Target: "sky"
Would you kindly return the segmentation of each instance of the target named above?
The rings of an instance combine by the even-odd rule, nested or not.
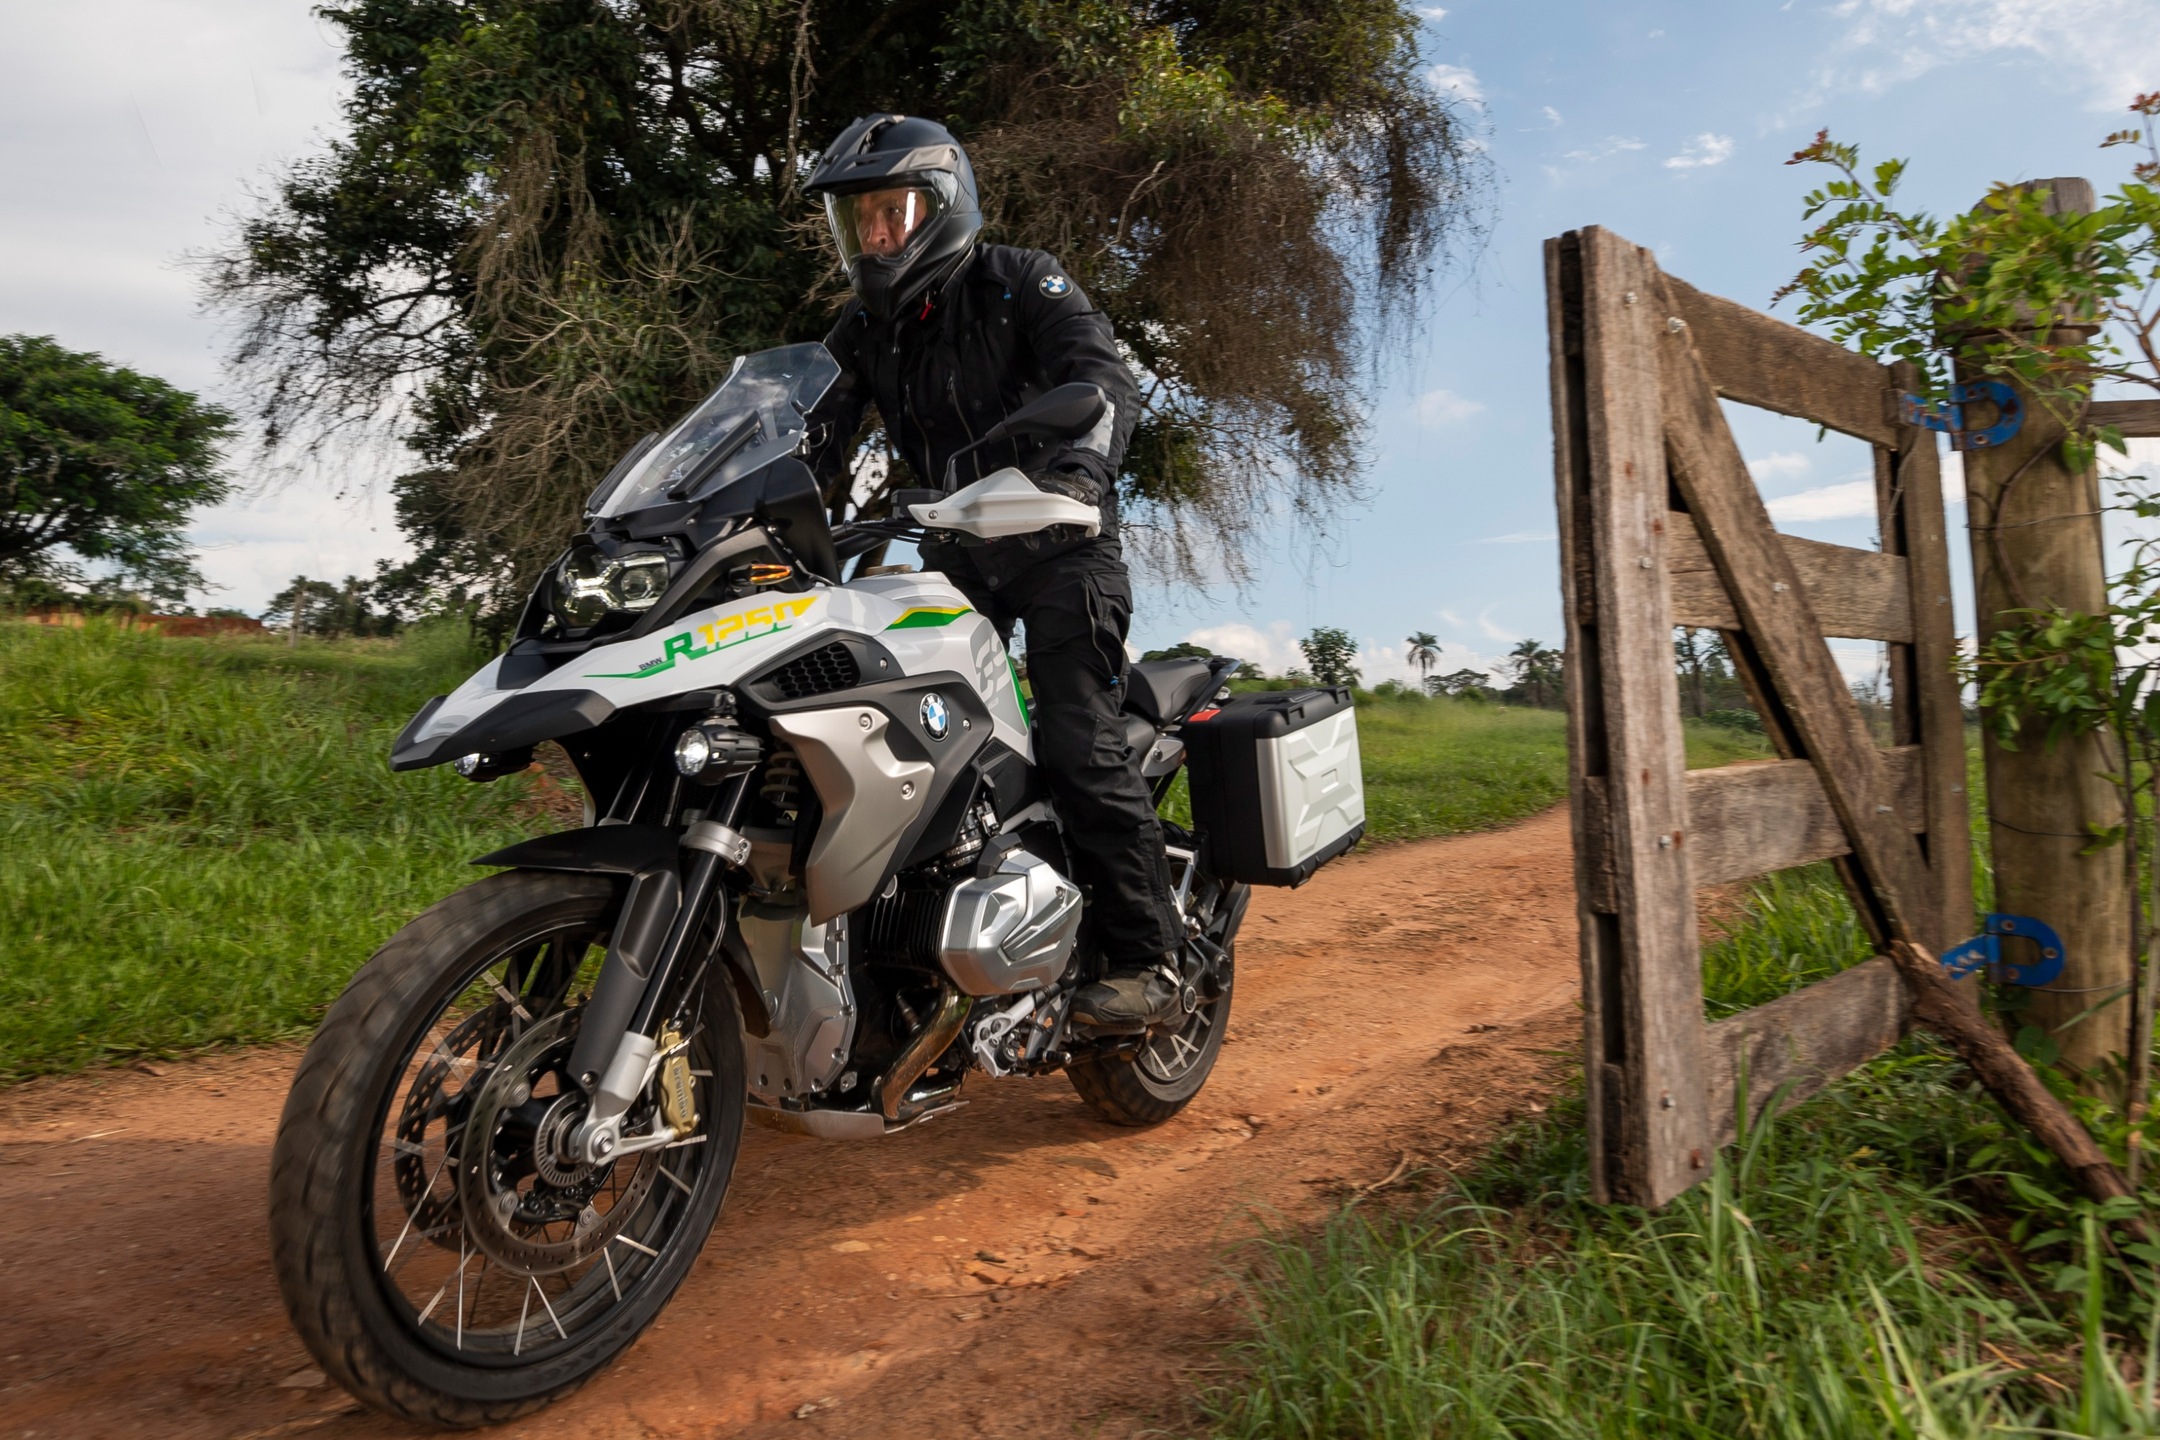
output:
[[[1595,223],[1654,249],[1662,267],[1701,288],[1762,309],[1796,267],[1802,195],[1825,174],[1783,162],[1823,127],[1874,157],[1910,158],[1909,196],[1936,212],[1972,204],[1991,182],[2081,173],[2109,188],[2127,170],[2128,152],[2096,149],[2135,92],[2160,88],[2160,0],[1785,0],[1785,4],[1467,0],[1421,9],[1428,81],[1462,102],[1494,164],[1492,225],[1481,250],[1440,281],[1403,350],[1378,357],[1364,499],[1319,527],[1270,526],[1249,585],[1190,589],[1141,572],[1133,642],[1144,649],[1190,638],[1278,671],[1298,662],[1295,637],[1329,624],[1358,636],[1367,681],[1408,675],[1404,636],[1428,630],[1443,640],[1442,670],[1488,666],[1521,639],[1560,640],[1541,250],[1545,238]],[[0,0],[0,333],[41,333],[242,407],[219,363],[225,335],[201,309],[188,257],[214,245],[271,177],[334,134],[343,87],[333,33],[299,0]],[[193,599],[258,612],[296,573],[337,578],[407,552],[389,517],[380,456],[344,454],[302,475],[266,475],[237,453],[238,497],[200,516],[190,532],[214,590]],[[1843,544],[1873,544],[1865,447],[1798,422],[1728,405],[1735,432],[1781,529]],[[1845,646],[1839,660],[1855,676],[1874,664],[1866,646]],[[1952,558],[1963,559],[1963,510],[1951,506]]]

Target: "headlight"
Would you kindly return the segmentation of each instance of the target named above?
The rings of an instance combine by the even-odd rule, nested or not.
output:
[[[563,560],[557,571],[557,616],[566,626],[586,627],[615,612],[641,612],[651,609],[666,591],[675,565],[669,554],[649,551],[609,557],[594,549],[580,547]]]

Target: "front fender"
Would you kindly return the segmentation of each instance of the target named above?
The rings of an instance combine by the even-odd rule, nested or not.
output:
[[[586,827],[528,840],[475,859],[472,864],[561,872],[618,874],[629,876],[664,867],[672,870],[679,866],[680,828],[656,825],[618,824]]]

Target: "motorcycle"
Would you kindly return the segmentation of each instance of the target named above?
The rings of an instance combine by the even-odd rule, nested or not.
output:
[[[833,1141],[881,1138],[959,1109],[963,1078],[1064,1073],[1094,1113],[1121,1126],[1158,1125],[1192,1102],[1223,1045],[1249,879],[1294,884],[1363,833],[1354,723],[1345,692],[1301,692],[1314,724],[1267,741],[1297,750],[1271,773],[1297,814],[1248,859],[1255,827],[1227,821],[1215,865],[1206,835],[1164,824],[1183,928],[1180,1014],[1149,1034],[1099,1036],[1067,1023],[1073,993],[1102,972],[1055,810],[1031,761],[1029,703],[996,628],[940,575],[873,563],[888,545],[932,533],[983,540],[1100,524],[1096,510],[1003,470],[959,490],[900,492],[892,519],[832,526],[804,455],[812,411],[839,371],[820,344],[750,354],[691,415],[625,454],[587,501],[588,528],[535,585],[505,652],[414,716],[392,746],[394,770],[449,764],[477,783],[526,769],[543,741],[566,751],[587,792],[586,825],[482,856],[496,872],[438,902],[385,943],[331,1008],[296,1073],[272,1155],[271,1225],[274,1266],[291,1319],[325,1372],[371,1407],[441,1427],[501,1423],[580,1386],[637,1338],[682,1283],[722,1207],[745,1121]],[[1186,740],[1235,709],[1225,685],[1237,661],[1192,658],[1132,666],[1126,734],[1160,806],[1186,762]],[[1068,384],[1016,411],[977,441],[1087,435],[1105,413],[1097,387]],[[1226,817],[1254,789],[1231,776],[1216,779]]]

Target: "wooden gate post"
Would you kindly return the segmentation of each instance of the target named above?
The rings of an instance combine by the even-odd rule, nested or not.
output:
[[[1686,834],[1685,754],[1671,644],[1673,625],[1665,579],[1669,507],[1656,339],[1665,321],[1655,270],[1633,245],[1600,228],[1570,234],[1547,248],[1553,314],[1553,403],[1566,593],[1571,789],[1599,792],[1601,805],[1573,807],[1576,853],[1611,855],[1617,904],[1600,910],[1579,890],[1585,994],[1598,997],[1587,1032],[1593,1191],[1597,1197],[1655,1206],[1701,1179],[1710,1145],[1704,1075],[1700,965]]]
[[[2097,733],[2047,746],[2036,736],[2009,750],[1982,727],[1998,910],[2040,918],[2063,938],[2067,964],[2052,986],[2032,992],[2020,1018],[2055,1035],[2065,1062],[2087,1073],[2127,1047],[2128,1003],[2106,1005],[2079,1022],[2112,989],[2128,990],[2131,978],[2129,895],[2122,848],[2087,853],[2089,827],[2121,824],[2119,792],[2101,775],[2117,768],[2109,742]],[[2100,494],[2096,471],[2071,472],[2060,460],[2063,425],[2026,392],[2022,428],[2005,445],[1963,452],[1979,633],[1984,639],[2018,624],[2011,611],[2055,605],[2087,614],[2100,614],[2107,604]],[[2084,179],[2058,178],[2033,183],[2049,192],[2051,210],[2090,212],[2094,189]]]

